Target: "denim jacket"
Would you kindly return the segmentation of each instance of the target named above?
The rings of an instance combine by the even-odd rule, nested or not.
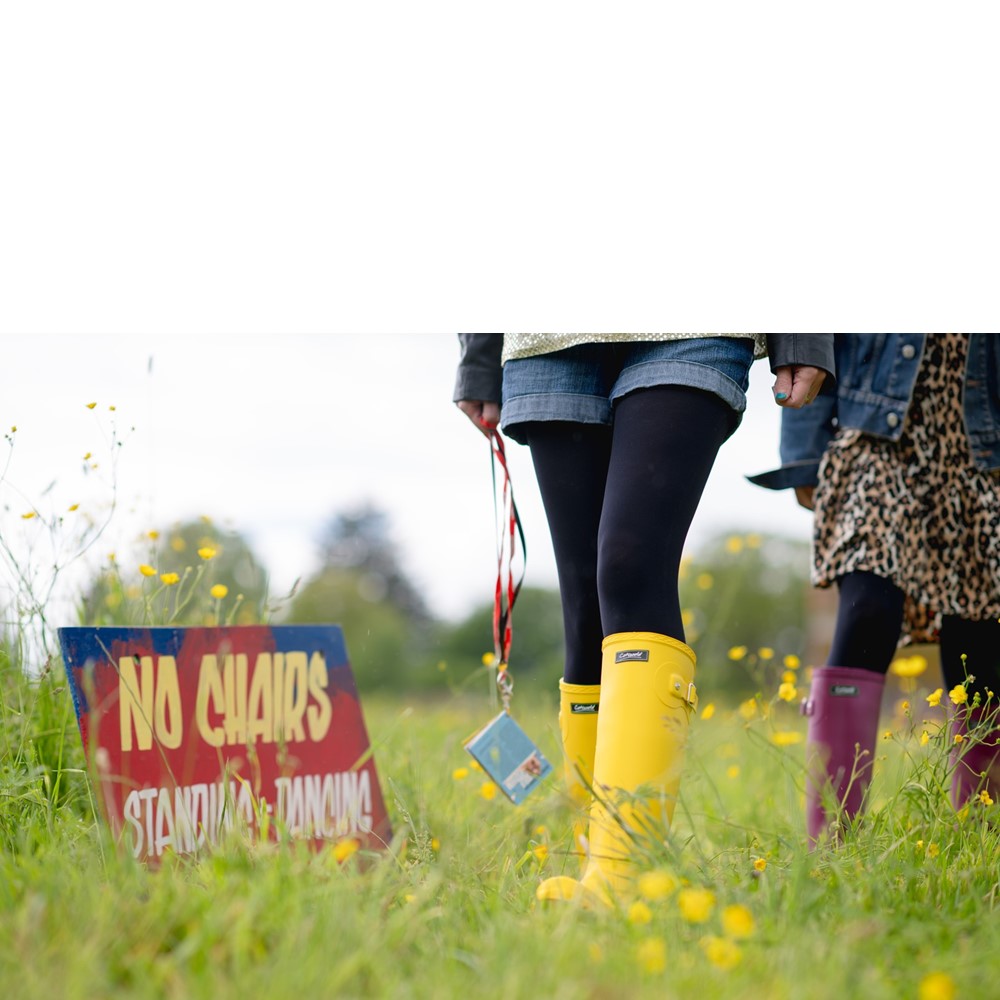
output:
[[[879,334],[837,334],[835,340],[837,383],[835,387],[824,385],[819,397],[807,408],[782,411],[780,447],[781,468],[749,477],[751,482],[774,490],[817,484],[820,460],[838,428],[850,428],[893,441],[900,438],[928,334],[883,333]],[[992,470],[1000,468],[1000,337],[993,333],[971,334],[965,372],[963,407],[965,428],[973,460],[978,468]]]

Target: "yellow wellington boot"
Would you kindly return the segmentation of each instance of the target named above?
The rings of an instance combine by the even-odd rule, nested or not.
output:
[[[587,817],[592,798],[593,775],[600,690],[600,685],[576,685],[560,680],[560,699],[559,722],[564,762],[564,777],[567,790],[575,813],[573,823],[573,848],[583,861],[586,857]]]
[[[636,632],[610,635],[603,642],[602,682],[594,768],[594,799],[590,812],[588,865],[581,879],[559,876],[542,881],[535,895],[542,901],[576,901],[585,906],[608,905],[630,890],[635,874],[631,859],[635,842],[662,840],[671,821],[679,787],[689,720],[697,701],[694,681],[695,653],[681,641],[656,633]]]

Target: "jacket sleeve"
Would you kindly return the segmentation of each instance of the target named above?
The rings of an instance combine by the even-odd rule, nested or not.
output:
[[[828,373],[824,386],[832,382],[836,375],[835,360],[835,335],[831,333],[773,333],[767,335],[769,363],[773,372],[779,367],[791,365],[805,365],[819,368]]]
[[[458,333],[461,351],[452,401],[468,400],[501,403],[501,360],[503,333]]]
[[[817,484],[820,461],[836,429],[837,398],[835,389],[824,382],[822,389],[814,402],[800,409],[783,409],[781,415],[780,450],[781,468],[747,477],[750,482],[763,487],[777,490]]]

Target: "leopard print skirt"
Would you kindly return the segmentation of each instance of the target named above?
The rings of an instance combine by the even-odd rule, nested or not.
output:
[[[815,498],[812,583],[825,588],[847,573],[866,570],[893,581],[906,595],[901,643],[936,642],[943,614],[974,620],[1000,617],[1000,477],[973,466],[962,413],[963,385],[968,339],[964,334],[928,335],[910,406],[899,441],[894,442],[847,428],[838,430],[821,463]]]

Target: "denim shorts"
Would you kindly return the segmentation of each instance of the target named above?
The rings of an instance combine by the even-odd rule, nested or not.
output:
[[[694,387],[718,395],[737,413],[736,425],[745,409],[750,367],[754,357],[754,341],[750,338],[706,337],[666,341],[637,341],[581,344],[561,351],[507,361],[503,367],[501,429],[518,443],[526,443],[522,425],[531,421],[558,421],[611,425],[615,402],[634,390],[671,385]]]

